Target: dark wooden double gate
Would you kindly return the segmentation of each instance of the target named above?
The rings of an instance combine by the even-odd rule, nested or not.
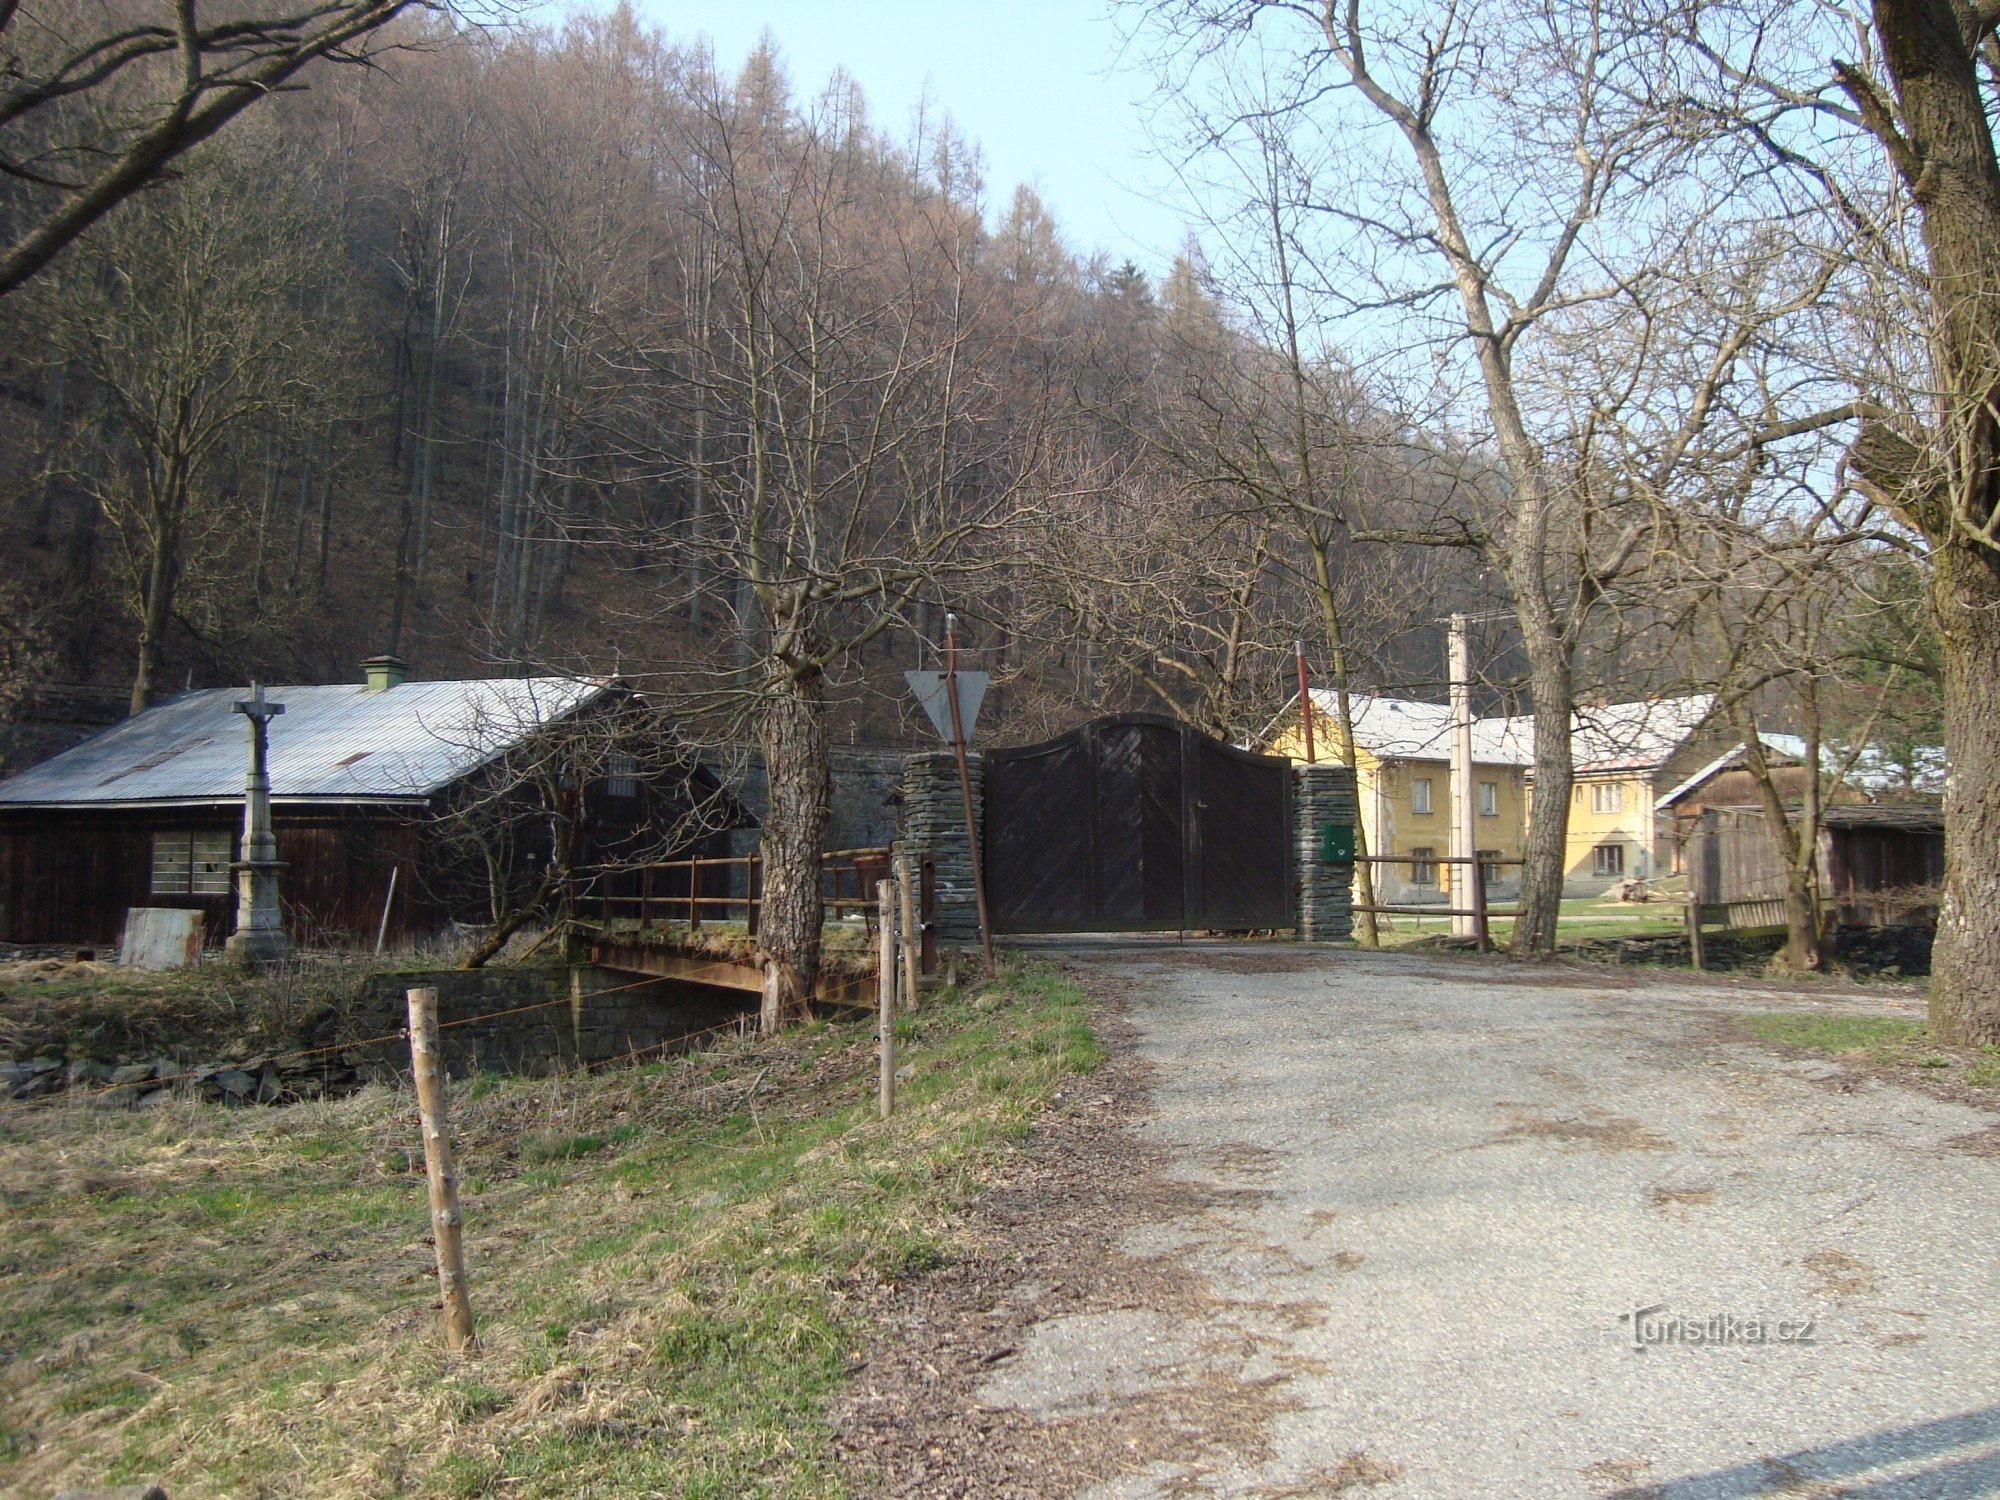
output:
[[[1246,930],[1292,926],[1293,918],[1289,761],[1242,751],[1162,715],[1135,714],[1099,719],[1041,745],[987,752],[983,849],[992,925],[998,933],[1118,931]]]

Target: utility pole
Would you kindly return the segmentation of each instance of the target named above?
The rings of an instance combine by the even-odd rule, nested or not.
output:
[[[1448,850],[1453,859],[1469,861],[1477,857],[1473,770],[1470,658],[1466,615],[1457,612],[1449,617],[1448,664],[1451,729],[1449,787],[1451,815]],[[1469,863],[1450,864],[1454,909],[1468,910],[1478,888]],[[1469,914],[1451,918],[1451,930],[1454,937],[1474,937],[1477,931],[1477,920]]]

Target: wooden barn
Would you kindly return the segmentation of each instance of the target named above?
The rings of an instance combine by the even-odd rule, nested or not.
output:
[[[295,942],[308,948],[372,946],[381,932],[392,945],[428,937],[455,924],[488,925],[534,888],[555,859],[570,867],[619,858],[721,853],[735,812],[713,775],[670,746],[641,700],[616,682],[554,677],[457,681],[405,681],[400,661],[375,658],[363,684],[266,687],[285,712],[270,722],[270,779],[285,920]],[[235,923],[232,864],[241,837],[248,741],[239,688],[186,692],[0,783],[0,942],[104,947],[117,941],[129,907],[191,907],[204,912],[207,942],[219,945]]]

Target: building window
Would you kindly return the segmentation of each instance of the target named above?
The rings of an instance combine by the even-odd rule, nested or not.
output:
[[[157,895],[226,895],[229,890],[234,838],[229,832],[160,832],[153,834],[151,892]]]
[[[1429,815],[1433,812],[1432,797],[1432,779],[1427,777],[1413,778],[1411,786],[1411,803],[1413,815]]]
[[[1419,886],[1434,886],[1436,882],[1436,867],[1433,862],[1434,846],[1412,847],[1411,854],[1411,882]]]
[[[1602,814],[1609,813],[1614,814],[1624,811],[1624,785],[1620,783],[1594,783],[1591,788],[1592,812]]]
[[[614,753],[609,757],[604,785],[605,794],[611,797],[630,798],[638,796],[637,765],[635,757],[628,754]]]
[[[1593,874],[1598,877],[1622,877],[1625,869],[1623,844],[1602,844],[1593,848]]]
[[[1482,781],[1477,783],[1477,811],[1480,816],[1498,817],[1497,797],[1498,783],[1491,781]]]

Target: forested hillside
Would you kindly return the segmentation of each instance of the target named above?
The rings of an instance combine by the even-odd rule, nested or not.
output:
[[[995,698],[1001,734],[1035,736],[1101,703],[1181,709],[1236,734],[1258,727],[1282,698],[1290,635],[1318,635],[1307,558],[1269,518],[1231,519],[1215,485],[1277,374],[1212,296],[1193,254],[1158,285],[1112,250],[1073,249],[1031,191],[982,181],[977,148],[944,125],[878,125],[850,82],[790,81],[769,53],[722,78],[703,49],[650,31],[623,10],[550,29],[473,35],[410,21],[375,69],[333,67],[190,157],[171,183],[140,194],[3,308],[8,692],[45,680],[127,691],[134,708],[190,683],[348,680],[363,655],[396,651],[427,676],[547,669],[612,672],[681,689],[750,666],[769,637],[752,582],[760,539],[743,456],[752,435],[874,528],[821,546],[829,587],[895,572],[884,593],[838,601],[825,632],[841,737],[896,738],[912,727],[895,668],[929,661],[948,605],[1010,680]],[[1382,556],[1335,560],[1336,588],[1367,575],[1351,628],[1358,662],[1398,661],[1403,676],[1436,681],[1431,621],[1468,570]],[[963,510],[926,556],[895,556],[911,500]],[[1315,421],[1382,425],[1362,391],[1346,388]],[[1395,656],[1413,624],[1426,649]]]

